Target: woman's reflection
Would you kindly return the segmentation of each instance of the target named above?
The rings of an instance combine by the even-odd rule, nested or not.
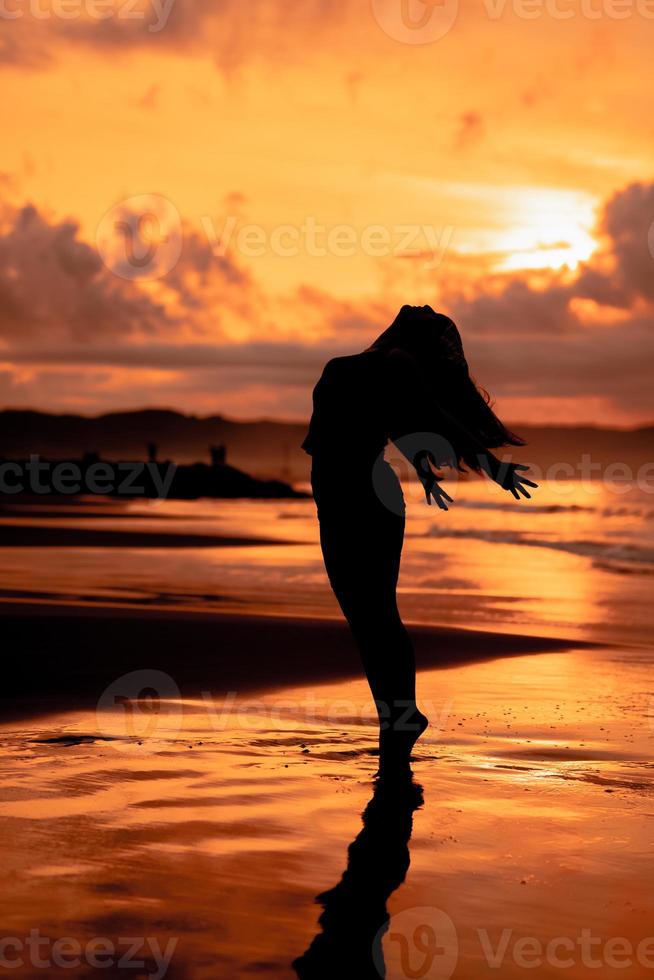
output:
[[[410,864],[409,843],[412,831],[414,811],[423,805],[423,790],[408,771],[403,777],[388,781],[380,780],[371,799],[362,815],[363,829],[349,847],[347,868],[337,886],[317,896],[316,900],[324,909],[319,919],[321,931],[313,940],[307,951],[293,962],[293,967],[300,980],[317,980],[321,978],[379,979],[385,975],[380,943],[377,935],[388,923],[387,900],[405,879]]]

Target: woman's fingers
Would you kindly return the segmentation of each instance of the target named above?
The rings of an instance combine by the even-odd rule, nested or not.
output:
[[[453,498],[451,498],[447,492],[441,487],[440,490],[441,495],[448,501],[453,503]]]
[[[448,510],[448,509],[441,495],[442,491],[441,492],[440,487],[438,491],[432,489],[431,493],[436,503],[439,508],[444,510]],[[450,502],[452,502],[449,497]]]
[[[519,482],[524,484],[535,489],[538,488],[538,484],[531,480],[526,477],[520,476],[516,478],[516,482],[520,481]],[[528,465],[520,464],[514,464],[514,471],[522,470],[523,471],[529,469]]]

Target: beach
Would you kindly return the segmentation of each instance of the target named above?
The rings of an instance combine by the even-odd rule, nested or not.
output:
[[[347,865],[347,846],[362,832],[361,814],[372,796],[376,738],[365,686],[360,680],[343,680],[230,698],[202,696],[168,701],[154,717],[147,709],[64,710],[2,726],[4,781],[0,824],[8,884],[3,919],[5,935],[23,936],[36,926],[45,938],[73,936],[83,945],[95,937],[155,937],[161,949],[177,939],[168,977],[293,977],[290,964],[318,934],[316,895],[338,883]],[[424,802],[414,811],[406,880],[396,892],[371,886],[374,933],[384,924],[373,916],[387,898],[392,934],[411,934],[416,922],[452,921],[459,951],[456,977],[498,976],[484,958],[484,935],[495,951],[507,929],[512,933],[500,975],[521,977],[525,968],[515,961],[515,941],[529,936],[544,944],[559,937],[577,939],[587,929],[604,944],[617,935],[636,946],[651,933],[652,905],[648,859],[651,853],[653,741],[648,719],[652,658],[620,658],[614,650],[552,651],[420,672],[421,699],[433,726],[415,752],[414,771]],[[370,858],[383,868],[400,841],[373,842]],[[389,976],[406,976],[394,963],[399,941],[385,939]],[[349,977],[339,930],[330,937],[331,951]],[[577,959],[564,976],[606,976]],[[366,909],[359,908],[361,942],[373,949]],[[644,965],[626,975],[649,976]],[[553,965],[538,975],[561,976]],[[69,975],[90,976],[83,966]],[[392,834],[393,819],[382,824]],[[20,968],[13,975],[34,975]]]
[[[310,501],[115,507],[2,516],[14,537],[5,545],[0,614],[12,688],[2,694],[0,830],[8,885],[1,903],[3,935],[17,941],[4,951],[14,977],[45,975],[210,978],[296,977],[293,960],[305,976],[477,977],[651,976],[654,963],[651,875],[654,751],[648,591],[651,510],[646,499],[620,500],[580,493],[539,501],[536,513],[496,505],[480,486],[460,487],[461,506],[451,518],[415,507],[408,525],[399,601],[417,646],[419,699],[431,726],[413,754],[414,785],[376,791],[376,730],[357,655],[323,579]],[[34,547],[24,529],[47,521],[70,541]],[[165,537],[179,535],[227,539],[212,546],[179,546]],[[106,547],[78,531],[141,536]],[[31,930],[43,940],[38,953],[50,965],[34,967]],[[158,538],[156,547],[141,546],[145,533]]]

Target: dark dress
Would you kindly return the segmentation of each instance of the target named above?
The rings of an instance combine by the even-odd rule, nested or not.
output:
[[[335,358],[327,363],[313,393],[313,414],[302,448],[312,456],[311,480],[320,526],[320,542],[329,581],[356,640],[378,710],[397,716],[403,706],[415,701],[415,666],[412,644],[399,615],[396,594],[405,525],[405,507],[401,487],[393,470],[382,457],[389,438],[410,461],[418,450],[428,449],[437,461],[471,460],[482,448],[459,423],[432,398],[411,357],[400,352],[374,348],[355,355]]]
[[[403,492],[393,469],[381,458],[393,428],[389,418],[392,408],[383,352],[376,349],[348,357],[336,358],[328,362],[313,392],[313,415],[302,448],[312,456],[311,480],[320,526],[320,541],[329,581],[355,637],[376,703],[389,709],[394,702],[415,699],[413,647],[399,617],[396,594],[405,524]]]

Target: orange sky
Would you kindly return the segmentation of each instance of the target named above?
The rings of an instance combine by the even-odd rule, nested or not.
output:
[[[157,404],[202,413],[303,418],[309,413],[311,387],[326,357],[367,346],[402,303],[428,303],[454,316],[462,330],[473,372],[495,395],[499,412],[511,420],[632,424],[653,419],[650,397],[654,327],[654,178],[651,167],[654,133],[650,108],[654,0],[442,0],[404,0],[205,3],[200,0],[101,0],[76,0],[3,0],[0,53],[5,95],[0,110],[5,139],[0,164],[0,404],[90,412]]]

